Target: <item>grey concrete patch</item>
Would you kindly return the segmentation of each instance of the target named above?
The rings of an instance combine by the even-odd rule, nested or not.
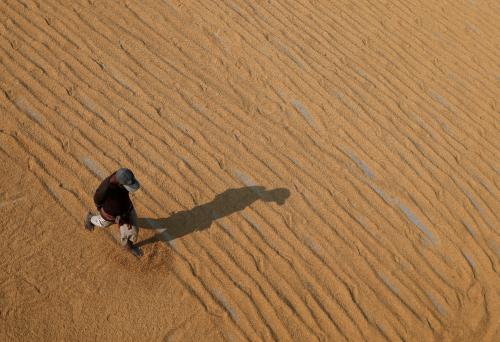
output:
[[[282,248],[276,244],[275,240],[271,238],[269,238],[269,232],[264,230],[261,226],[256,223],[255,221],[249,214],[242,212],[241,214],[254,229],[259,232],[265,244],[266,244],[276,251],[279,255],[279,251],[283,249]]]
[[[372,189],[381,197],[388,203],[391,204],[395,201],[391,196],[387,195],[384,191],[379,188],[375,186],[372,186]]]
[[[219,291],[214,291],[214,295],[217,299],[223,306],[227,311],[233,319],[234,321],[238,323],[239,322],[239,318],[237,314],[236,315],[236,310],[232,307],[225,296]]]
[[[388,195],[376,186],[372,186],[372,189],[388,203],[392,205],[398,205],[400,209],[414,225],[418,227],[426,236],[431,243],[435,245],[439,242],[438,238],[434,234],[433,232],[420,221],[414,213],[399,200]]]
[[[247,186],[256,186],[257,184],[252,178],[243,172],[239,170],[235,170],[234,173],[235,176],[239,179]]]
[[[229,342],[237,341],[236,337],[230,332],[228,331],[223,331],[222,333],[226,341],[231,341]]]
[[[346,152],[349,156],[358,166],[369,178],[374,178],[374,174],[370,169],[368,166],[368,165],[358,158],[357,157],[352,151],[348,150]]]
[[[441,315],[446,315],[447,313],[446,309],[444,307],[431,293],[427,293],[428,296],[431,301]]]
[[[340,101],[347,107],[353,112],[351,113],[357,113],[357,106],[344,92],[338,91],[334,91],[333,93],[339,101]]]
[[[243,17],[244,15],[242,12],[241,8],[236,4],[232,2],[229,2],[228,5],[230,8],[241,16]]]
[[[294,158],[291,158],[292,162],[296,165],[300,167],[302,167],[302,163],[298,160]]]
[[[465,193],[470,202],[472,203],[474,207],[478,210],[481,215],[484,215],[484,210],[482,206],[480,204],[475,198],[469,191],[465,191]]]
[[[498,231],[498,226],[493,222],[492,221],[484,208],[475,198],[469,191],[465,190],[465,193],[469,200],[478,211],[481,216],[488,225],[496,231]]]
[[[300,57],[298,56],[284,44],[278,39],[275,37],[270,37],[269,40],[278,50],[290,58],[295,64],[303,70],[305,66],[304,63]]]
[[[19,107],[20,110],[24,112],[30,117],[37,122],[37,123],[42,124],[43,120],[43,116],[35,110],[33,106],[29,103],[27,99],[23,98],[18,98],[15,100],[15,104]]]
[[[400,294],[400,290],[383,274],[379,272],[378,273],[379,276],[383,281],[394,293],[399,295]]]
[[[131,85],[132,82],[128,80],[128,77],[124,76],[124,75],[113,68],[110,70],[111,74],[110,72],[111,77],[125,88],[134,94],[137,94],[137,90]]]
[[[433,91],[430,91],[430,93],[433,99],[440,103],[443,106],[452,112],[453,112],[453,109],[451,107],[450,103],[441,95]]]
[[[322,248],[312,239],[308,237],[306,237],[304,241],[306,245],[318,255],[322,256],[323,255],[322,250]]]
[[[495,193],[495,187],[486,179],[480,175],[476,173],[474,175],[476,180],[480,182],[492,196],[497,197],[498,197]]]
[[[355,67],[354,69],[356,73],[360,76],[365,79],[368,79],[368,76],[366,72],[362,69],[358,67]]]
[[[97,106],[93,100],[91,98],[84,94],[80,94],[79,98],[82,103],[87,109],[96,114],[99,114],[99,111]]]
[[[93,160],[89,157],[82,157],[81,160],[87,167],[90,171],[92,171],[95,175],[101,179],[107,178],[108,174],[104,168],[99,164]]]
[[[465,258],[471,267],[474,271],[477,271],[477,265],[476,263],[470,254],[464,251],[462,251],[462,253]]]
[[[250,224],[252,226],[258,231],[263,234],[263,230],[260,227],[253,219],[251,216],[243,212],[241,214]]]
[[[381,235],[374,230],[369,227],[365,217],[360,216],[356,216],[357,219],[361,225],[365,230],[369,234],[377,240],[380,244],[384,245],[384,242],[380,236]]]
[[[466,228],[473,237],[475,239],[477,239],[477,234],[470,224],[466,223],[468,222],[463,222]]]
[[[490,239],[488,239],[487,242],[488,246],[493,250],[496,255],[496,256],[500,258],[500,247],[494,240]]]
[[[293,99],[292,104],[295,108],[298,111],[303,115],[306,120],[312,127],[316,127],[316,122],[309,112],[300,101],[296,100],[294,100]]]
[[[414,213],[402,203],[398,203],[398,204],[400,208],[405,214],[411,222],[419,228],[429,239],[433,244],[437,244],[438,240],[434,234],[422,223],[420,221]]]

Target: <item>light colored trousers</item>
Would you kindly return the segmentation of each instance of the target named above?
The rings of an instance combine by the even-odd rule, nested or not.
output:
[[[129,240],[133,243],[137,242],[138,233],[137,220],[137,216],[134,208],[130,214],[130,220],[131,224],[124,224],[120,225],[121,244],[125,246],[127,244],[127,240]],[[111,226],[114,222],[105,220],[99,213],[91,217],[91,221],[93,225],[98,227],[105,228]]]

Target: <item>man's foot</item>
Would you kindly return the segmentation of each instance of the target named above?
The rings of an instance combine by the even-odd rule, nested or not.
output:
[[[89,231],[93,231],[94,230],[94,226],[91,221],[92,214],[89,211],[84,222],[85,229]]]
[[[125,249],[130,252],[135,256],[137,257],[141,257],[143,254],[141,249],[133,244],[132,241],[128,240],[124,246]]]

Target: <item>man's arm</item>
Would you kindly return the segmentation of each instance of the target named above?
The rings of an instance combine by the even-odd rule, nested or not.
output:
[[[108,190],[110,182],[110,177],[107,177],[107,178],[103,180],[99,187],[97,189],[94,195],[94,202],[98,210],[103,206]]]

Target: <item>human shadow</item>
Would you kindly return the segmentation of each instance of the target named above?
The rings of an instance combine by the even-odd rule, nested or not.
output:
[[[155,235],[136,244],[138,247],[159,241],[171,241],[191,233],[209,228],[214,220],[227,216],[244,209],[256,201],[261,200],[265,202],[275,202],[279,205],[283,205],[290,195],[290,191],[285,188],[278,188],[271,190],[267,190],[262,186],[251,186],[235,189],[229,189],[218,195],[211,202],[197,206],[192,209],[175,213],[169,217],[157,219],[153,218],[138,218],[137,223],[140,228],[162,230],[162,232]]]

